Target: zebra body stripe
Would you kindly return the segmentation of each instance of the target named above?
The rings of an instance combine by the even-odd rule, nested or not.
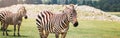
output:
[[[43,11],[38,14],[38,16],[36,20],[38,22],[36,23],[38,25],[38,27],[48,32],[50,32],[50,33],[55,33],[55,32],[64,32],[62,30],[64,30],[65,28],[67,28],[68,23],[67,22],[70,22],[68,21],[68,18],[66,18],[67,17],[67,14],[64,13],[64,14],[61,13],[61,14],[54,14],[48,11]],[[59,18],[58,18],[59,17]],[[67,21],[67,22],[66,21]]]

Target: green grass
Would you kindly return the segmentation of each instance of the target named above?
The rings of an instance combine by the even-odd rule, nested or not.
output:
[[[120,38],[120,23],[118,22],[103,21],[91,20],[92,21],[86,20],[78,20],[79,22],[79,26],[77,27],[73,27],[72,23],[71,25],[70,23],[70,27],[68,32],[66,38]],[[9,30],[11,30],[7,32],[9,32],[9,36],[4,36],[2,35],[2,31],[0,31],[0,38],[35,38],[39,38],[39,36],[37,28],[35,23],[35,19],[26,19],[28,20],[23,20],[23,24],[22,22],[20,33],[21,31],[20,35],[21,33],[21,37],[16,36],[16,37],[13,36],[13,27],[11,24],[8,29]],[[55,38],[54,34],[49,34],[49,38]]]
[[[34,22],[35,19],[26,19],[24,20],[23,21],[23,22],[21,26],[21,30],[20,31],[21,37],[16,36],[15,38],[39,38],[39,35],[35,24],[35,20]],[[4,36],[2,35],[2,31],[0,31],[1,34],[0,35],[1,38],[5,37],[3,38],[7,37],[6,38],[10,37],[8,38],[14,38],[13,33],[13,25],[10,25],[8,28],[8,30],[11,30],[7,33],[9,33],[9,36]],[[16,34],[17,36],[17,33]]]

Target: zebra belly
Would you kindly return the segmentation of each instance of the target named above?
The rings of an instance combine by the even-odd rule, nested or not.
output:
[[[46,32],[53,33],[64,33],[68,31],[68,28],[60,29],[59,30],[54,28],[50,30],[45,30]]]

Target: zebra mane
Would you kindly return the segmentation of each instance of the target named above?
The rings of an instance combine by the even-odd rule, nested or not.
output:
[[[23,16],[26,12],[26,10],[24,6],[21,6],[18,10],[16,14],[21,17],[23,17]]]

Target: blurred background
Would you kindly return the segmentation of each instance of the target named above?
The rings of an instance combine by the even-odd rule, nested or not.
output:
[[[120,11],[120,0],[0,0],[0,7],[4,7],[17,4],[72,4],[85,5],[94,6],[92,7],[98,8],[104,11]]]

